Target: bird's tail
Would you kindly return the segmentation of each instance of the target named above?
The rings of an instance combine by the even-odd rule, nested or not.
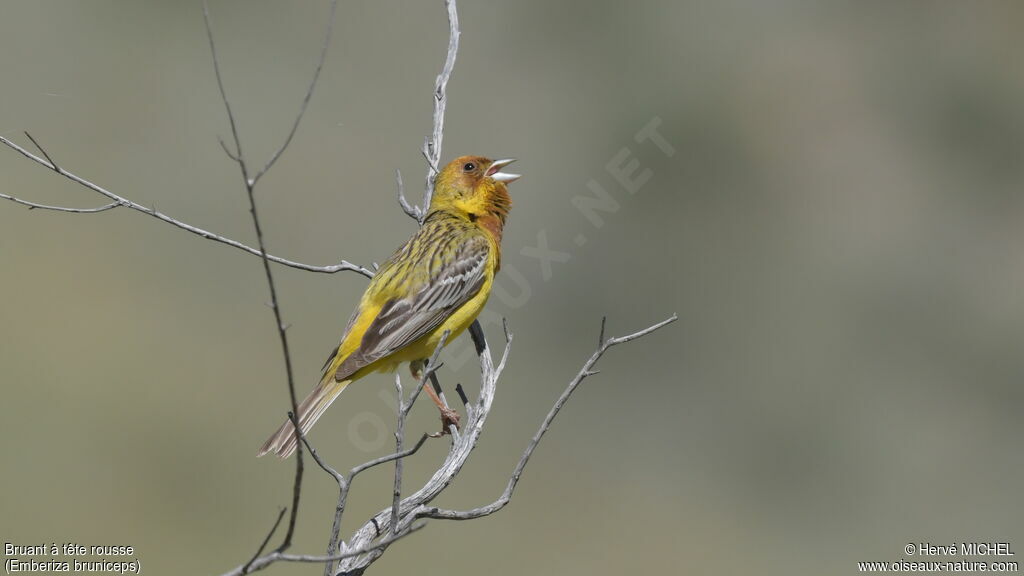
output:
[[[311,428],[343,390],[350,384],[351,380],[337,381],[330,378],[324,380],[299,404],[297,418],[303,435],[307,434]],[[292,421],[289,419],[265,442],[258,452],[258,456],[263,456],[272,452],[282,458],[287,458],[297,449],[298,439]]]

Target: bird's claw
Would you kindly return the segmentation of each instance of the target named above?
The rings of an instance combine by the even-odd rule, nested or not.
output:
[[[442,424],[442,429],[438,432],[430,435],[430,437],[437,438],[451,433],[451,427],[453,424],[458,431],[460,428],[461,417],[457,411],[449,408],[440,408],[440,416]]]

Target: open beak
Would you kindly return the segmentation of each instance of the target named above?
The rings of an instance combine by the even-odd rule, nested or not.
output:
[[[497,181],[505,183],[510,183],[519,179],[522,175],[502,172],[499,170],[515,161],[515,159],[503,159],[494,161],[488,169],[486,175]]]

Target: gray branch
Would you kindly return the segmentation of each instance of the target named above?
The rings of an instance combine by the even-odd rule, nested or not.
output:
[[[449,41],[445,61],[441,72],[436,78],[434,92],[433,128],[431,133],[424,141],[422,153],[428,164],[428,169],[422,206],[411,206],[405,198],[400,173],[398,173],[398,190],[399,202],[406,214],[415,219],[421,224],[427,216],[435,185],[436,177],[439,172],[447,97],[447,85],[454,68],[459,46],[460,31],[456,0],[445,0],[449,24]]]
[[[330,12],[326,31],[322,45],[321,52],[317,61],[314,73],[297,114],[289,132],[282,144],[271,156],[264,165],[252,178],[253,185],[273,166],[290,144],[308,107],[322,70],[331,41],[335,19],[337,0],[332,0],[330,7]]]
[[[41,204],[27,201],[6,194],[0,193],[0,199],[5,199],[24,206],[27,206],[29,210],[37,209],[80,214],[90,214],[103,212],[121,206],[119,202],[112,202],[96,208],[81,208],[65,207]]]
[[[402,533],[407,524],[405,519],[410,512],[422,504],[430,502],[443,492],[461,470],[478,441],[493,403],[497,382],[504,368],[512,344],[512,335],[507,333],[506,344],[500,360],[495,366],[487,341],[482,338],[481,367],[481,389],[476,402],[467,406],[467,418],[461,435],[452,444],[447,457],[430,479],[419,489],[399,503],[397,515],[393,515],[393,505],[379,512],[356,531],[340,552],[368,547],[383,534],[392,530],[392,517],[397,516],[397,533]],[[386,546],[365,554],[346,559],[338,564],[339,573],[359,573],[382,556]]]
[[[112,200],[109,204],[93,209],[83,209],[35,204],[7,195],[0,195],[4,199],[34,208],[63,212],[80,213],[94,213],[124,207],[145,214],[206,239],[228,245],[253,255],[260,256],[260,251],[241,242],[225,237],[174,218],[153,208],[141,205],[71,172],[31,152],[1,135],[0,142],[31,160],[53,171],[67,179]],[[373,276],[373,272],[361,266],[342,260],[337,264],[322,266],[311,265],[268,254],[267,258],[272,262],[289,267],[306,271],[331,274],[343,271],[352,271],[357,272],[369,278]]]
[[[275,521],[270,530],[265,537],[260,546],[247,563],[242,568],[242,573],[248,573],[252,565],[263,553],[273,536],[276,532],[286,512],[286,508],[281,508],[279,511]]]
[[[249,571],[242,571],[247,566],[240,566],[233,570],[225,573],[221,576],[239,576],[264,569],[277,562],[324,563],[347,559],[373,553],[388,546],[397,541],[425,527],[425,523],[420,523],[410,526],[407,530],[396,535],[389,536],[366,548],[349,550],[344,553],[331,556],[303,555],[289,554],[277,551],[257,558],[247,565]]]
[[[404,186],[401,171],[396,169],[396,177],[398,196],[398,200],[401,207],[406,214],[418,222],[420,222],[421,210],[419,206],[410,205],[404,194]]]
[[[299,436],[316,463],[337,482],[339,489],[339,495],[326,554],[331,559],[325,560],[325,576],[332,576],[335,558],[330,556],[331,552],[335,550],[340,536],[340,529],[341,521],[347,502],[347,498],[351,484],[355,477],[362,472],[374,467],[388,462],[401,460],[416,453],[430,436],[424,433],[412,448],[368,461],[351,469],[347,477],[339,472],[324,461],[310,444],[301,429],[297,429]],[[262,547],[249,563],[242,570],[243,575],[250,572],[250,566],[259,556],[262,552]]]
[[[605,339],[568,385],[546,416],[514,469],[504,492],[496,501],[486,506],[464,511],[445,510],[429,504],[450,485],[476,446],[492,406],[497,384],[509,354],[512,338],[506,327],[506,345],[499,362],[495,366],[487,343],[478,324],[474,324],[474,337],[480,350],[481,372],[481,389],[477,402],[467,405],[468,419],[462,435],[454,440],[447,458],[423,487],[400,502],[396,513],[393,505],[379,512],[354,533],[348,544],[348,549],[367,549],[380,535],[390,532],[402,534],[422,518],[455,519],[467,520],[492,514],[507,505],[532,454],[557,415],[573,393],[586,378],[597,373],[593,368],[608,349],[647,335],[675,321],[678,317],[674,316],[627,336]],[[339,563],[339,574],[359,574],[382,555],[387,547],[383,546],[364,555],[353,556]]]

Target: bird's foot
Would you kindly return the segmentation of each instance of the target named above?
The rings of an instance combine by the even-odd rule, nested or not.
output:
[[[444,407],[439,407],[440,417],[442,423],[442,427],[440,431],[429,436],[436,438],[449,434],[451,434],[451,426],[454,426],[458,431],[460,428],[461,417],[458,412],[452,409]]]

